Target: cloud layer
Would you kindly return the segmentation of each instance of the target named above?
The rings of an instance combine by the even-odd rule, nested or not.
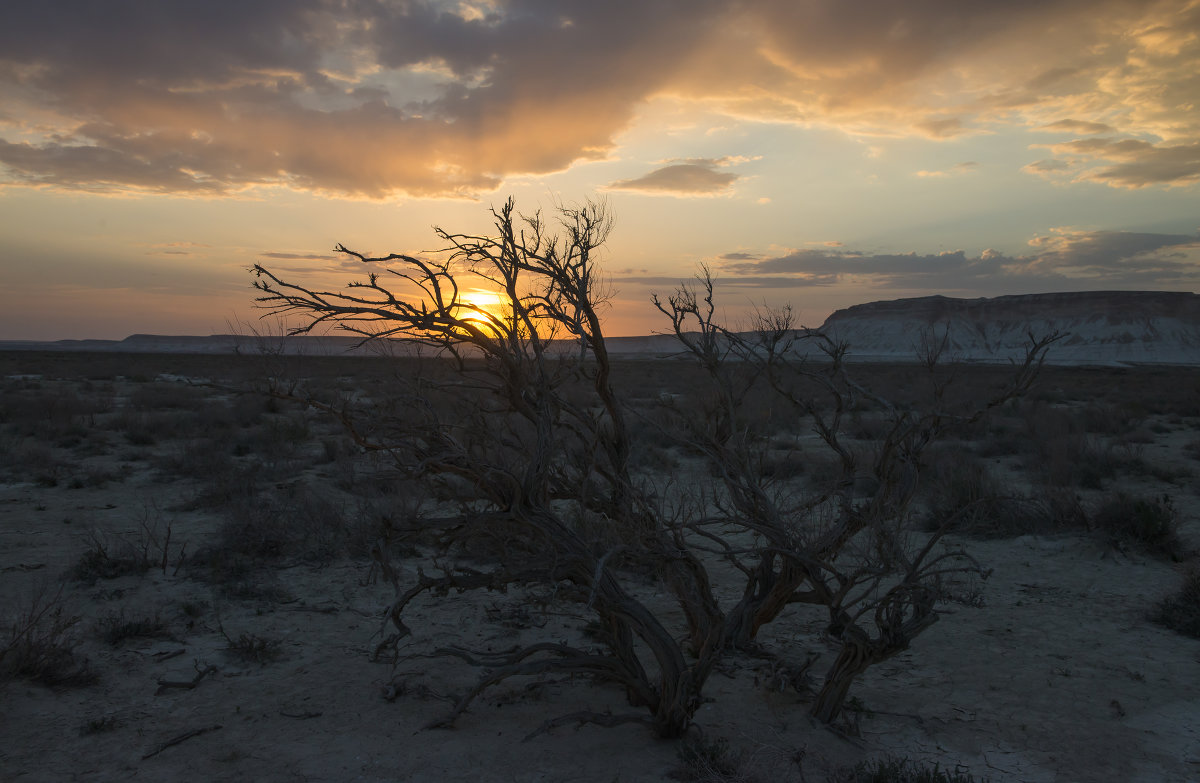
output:
[[[800,249],[782,255],[762,256],[740,252],[723,255],[714,264],[724,285],[742,287],[794,288],[859,282],[886,287],[919,288],[944,292],[988,293],[1042,290],[1080,290],[1196,287],[1200,282],[1200,234],[1188,235],[1061,229],[1029,241],[1030,253],[1012,256],[988,249],[973,257],[960,250],[935,254],[872,254],[852,250]]]
[[[61,0],[53,3],[6,3],[0,11],[0,182],[72,189],[222,194],[264,184],[361,196],[472,194],[496,188],[507,176],[558,171],[578,161],[604,158],[647,100],[667,96],[741,119],[825,126],[864,136],[917,136],[942,141],[1014,127],[1030,132],[1029,174],[1127,188],[1186,186],[1200,179],[1200,4],[1186,0],[1022,0],[1001,4],[930,0],[902,4],[883,0],[751,0],[737,4],[705,0],[476,0],[425,2],[418,0],[183,0],[171,2]],[[737,176],[701,162],[679,162],[612,186],[678,195],[722,192]]]
[[[739,175],[718,169],[743,161],[740,159],[723,158],[719,159],[694,159],[673,161],[638,178],[617,181],[610,184],[607,189],[633,191],[681,196],[709,196],[726,192],[739,179]]]

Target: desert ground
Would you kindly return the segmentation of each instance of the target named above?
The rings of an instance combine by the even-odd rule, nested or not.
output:
[[[368,556],[373,541],[421,503],[378,455],[363,453],[330,415],[261,394],[263,373],[284,374],[348,393],[386,397],[390,374],[407,370],[382,358],[290,357],[265,370],[262,357],[0,352],[0,779],[14,781],[115,780],[395,781],[847,781],[851,780],[1184,781],[1200,779],[1200,583],[1195,576],[1200,538],[1200,369],[1179,367],[1045,368],[1030,394],[932,449],[914,525],[980,493],[998,500],[949,536],[991,570],[989,578],[940,606],[941,619],[906,652],[869,670],[853,690],[846,714],[832,727],[810,719],[811,680],[830,659],[820,616],[798,610],[774,623],[762,643],[779,654],[771,660],[732,656],[711,679],[687,739],[664,742],[639,725],[540,728],[550,719],[579,710],[624,710],[624,694],[577,676],[507,681],[484,693],[450,728],[429,728],[475,679],[470,666],[420,653],[443,644],[487,650],[578,631],[583,621],[545,597],[481,592],[427,599],[409,612],[414,638],[398,655],[377,655],[392,594]],[[619,362],[616,384],[637,405],[688,392],[690,377],[677,359]],[[699,457],[647,439],[639,451],[640,469],[687,479],[707,475]],[[793,451],[784,438],[775,454],[781,476],[799,486],[820,480],[822,464]],[[909,367],[874,364],[858,368],[868,385],[903,396]],[[963,366],[955,387],[964,396],[992,382],[1004,368]],[[851,423],[862,443],[875,436],[867,410]],[[416,577],[420,551],[397,552],[405,576]],[[808,436],[802,423],[777,422],[780,432],[800,443]],[[662,592],[647,581],[647,601]]]

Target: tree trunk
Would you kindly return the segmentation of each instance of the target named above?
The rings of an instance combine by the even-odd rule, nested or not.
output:
[[[872,663],[872,657],[867,643],[847,639],[833,665],[827,674],[810,713],[820,721],[827,724],[835,720],[839,715],[849,690],[855,679],[865,671]]]

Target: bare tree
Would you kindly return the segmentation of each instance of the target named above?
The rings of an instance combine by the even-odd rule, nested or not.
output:
[[[845,362],[848,347],[815,330],[798,329],[790,309],[758,312],[752,331],[738,333],[716,322],[711,273],[704,268],[698,286],[682,286],[665,302],[655,296],[655,306],[671,319],[674,334],[711,377],[711,391],[701,417],[690,411],[678,417],[690,446],[706,454],[724,491],[715,496],[713,515],[685,522],[686,529],[710,543],[707,550],[730,561],[746,577],[741,600],[728,612],[724,645],[740,649],[752,645],[757,632],[792,604],[814,604],[828,613],[828,634],[841,645],[839,655],[825,677],[811,712],[825,723],[836,718],[854,680],[871,666],[906,650],[913,639],[939,619],[935,607],[943,592],[943,581],[988,574],[964,549],[938,546],[952,519],[922,540],[916,537],[908,520],[926,448],[952,428],[974,423],[988,410],[1025,392],[1033,381],[1057,335],[1030,339],[1024,359],[994,396],[966,410],[953,410],[945,397],[951,376],[939,372],[947,336],[925,335],[919,357],[930,389],[925,408],[900,407],[854,381]],[[836,470],[822,491],[802,495],[775,481],[763,467],[764,434],[739,421],[749,393],[759,383],[766,383],[773,399],[806,422],[835,460]],[[862,402],[868,402],[882,415],[883,436],[868,450],[849,445],[844,433],[844,419]]]
[[[686,286],[657,307],[670,318],[675,335],[712,381],[707,397],[694,399],[668,435],[706,455],[718,484],[695,492],[665,492],[631,470],[631,413],[615,391],[601,314],[607,298],[594,258],[613,225],[604,203],[559,208],[556,227],[540,214],[518,215],[511,200],[493,213],[495,236],[464,235],[435,229],[444,246],[437,252],[372,258],[338,245],[336,250],[371,267],[367,279],[336,292],[311,289],[254,266],[259,303],[272,313],[305,317],[296,334],[331,324],[369,340],[399,338],[443,352],[457,371],[450,383],[417,377],[391,401],[403,413],[382,427],[377,411],[364,419],[346,404],[303,398],[343,420],[361,447],[384,452],[412,479],[454,487],[456,510],[422,514],[404,531],[428,543],[432,572],[405,583],[382,544],[375,548],[376,563],[397,592],[387,618],[392,645],[411,634],[404,612],[420,596],[484,589],[552,592],[599,629],[593,642],[542,641],[495,654],[450,647],[433,652],[479,666],[484,673],[447,716],[452,721],[484,690],[510,677],[582,672],[623,687],[630,704],[646,711],[627,715],[575,713],[561,719],[605,724],[646,719],[661,737],[679,736],[690,724],[710,672],[722,656],[756,648],[755,635],[791,604],[815,605],[829,614],[829,633],[842,647],[812,710],[824,722],[835,719],[855,676],[899,651],[935,620],[941,580],[983,570],[965,551],[938,548],[940,533],[915,541],[906,523],[924,448],[949,426],[981,412],[958,416],[934,405],[923,413],[899,409],[854,383],[844,367],[845,349],[821,334],[795,328],[789,311],[763,313],[751,332],[734,332],[715,322],[712,278],[702,277],[703,295]],[[797,496],[763,471],[760,434],[741,424],[750,390],[766,388],[776,401],[809,421],[840,465],[838,478],[821,494]],[[869,399],[887,414],[890,429],[863,468],[864,455],[843,441],[841,420],[857,399]],[[710,573],[721,559],[736,567],[742,598],[727,611],[721,607]],[[995,404],[1025,390],[1051,340],[1036,341]],[[648,574],[665,586],[683,618],[679,629],[635,588]],[[472,282],[500,294],[502,308],[475,304],[462,288]],[[804,343],[819,346],[825,361],[813,364],[795,350]],[[877,483],[866,498],[853,490],[865,470]],[[293,388],[276,392],[303,397]]]

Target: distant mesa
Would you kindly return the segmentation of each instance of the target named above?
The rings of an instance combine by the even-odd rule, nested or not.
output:
[[[1100,291],[1001,296],[992,298],[960,299],[936,296],[874,302],[838,310],[827,319],[821,330],[849,345],[849,357],[861,361],[899,361],[912,358],[926,333],[947,337],[947,361],[995,363],[1021,358],[1030,333],[1040,336],[1056,332],[1067,335],[1050,349],[1047,363],[1079,365],[1149,364],[1200,364],[1200,296],[1186,292]]]
[[[850,361],[913,362],[926,334],[947,338],[946,362],[1002,363],[1021,358],[1030,333],[1040,336],[1056,332],[1067,336],[1051,348],[1047,363],[1070,365],[1116,365],[1139,364],[1200,365],[1200,295],[1186,292],[1105,291],[1018,295],[970,299],[935,296],[881,301],[857,305],[833,313],[820,328],[832,337],[848,344]],[[136,334],[122,340],[0,341],[0,350],[96,351],[129,353],[206,354],[373,355],[381,353],[379,346],[361,345],[361,339],[349,336],[263,337],[235,335],[173,336]],[[628,358],[678,356],[680,347],[672,335],[608,338],[610,353]],[[388,341],[388,353],[413,354],[417,349],[400,341]]]

